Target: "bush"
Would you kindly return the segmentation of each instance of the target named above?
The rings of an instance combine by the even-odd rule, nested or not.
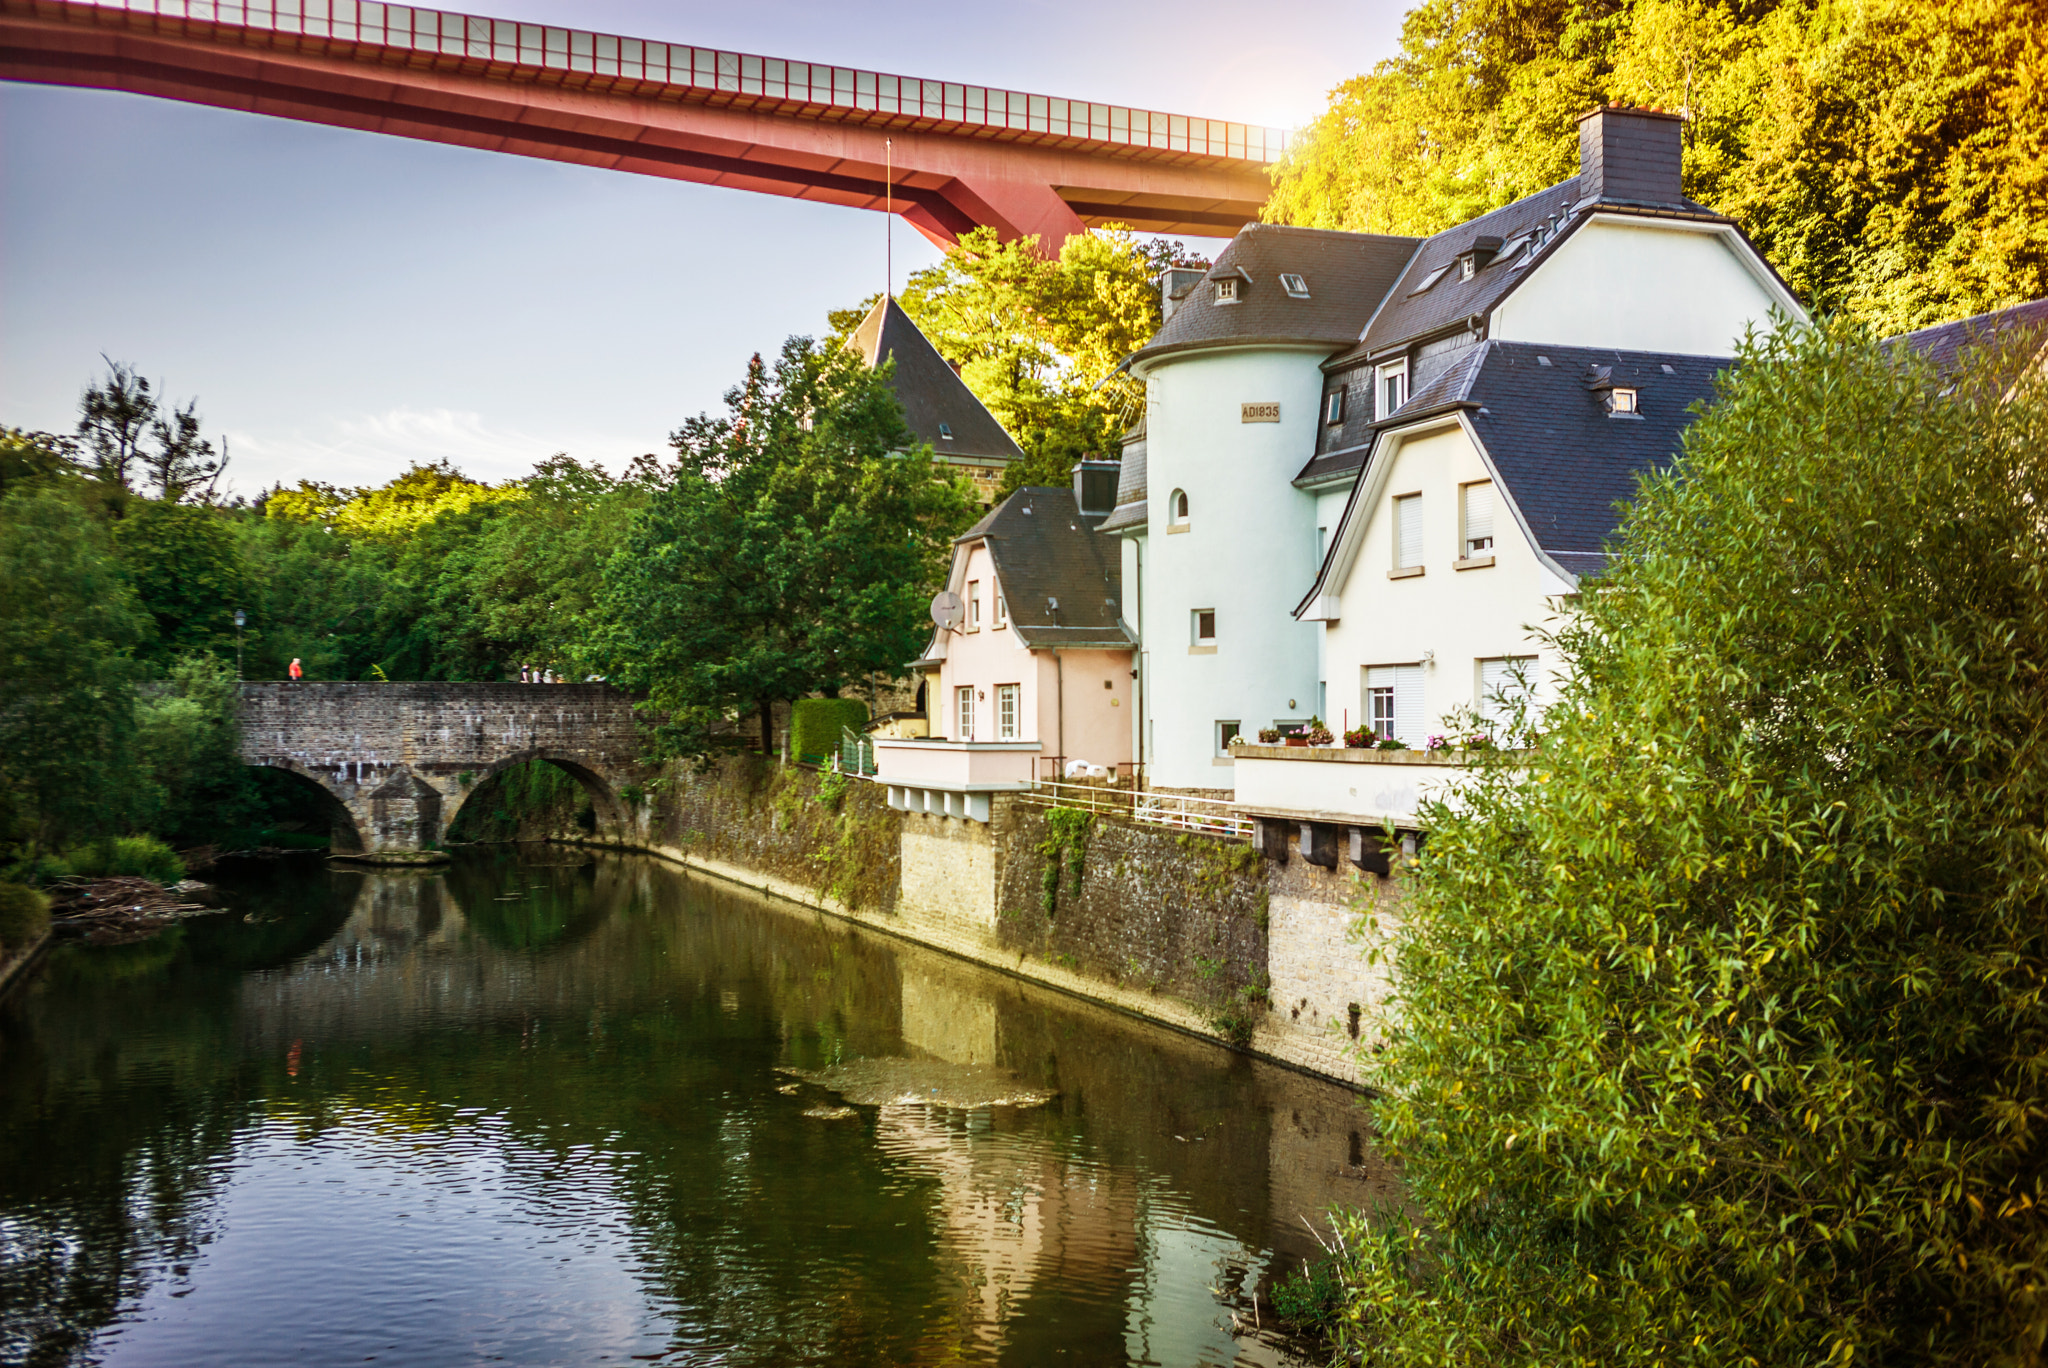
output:
[[[49,923],[48,899],[35,889],[17,883],[0,883],[0,956],[6,956],[36,941],[47,931]]]
[[[1837,324],[1750,341],[1670,473],[1645,480],[1598,593],[1583,595],[1556,640],[1572,667],[1525,764],[1486,756],[1452,803],[1429,806],[1430,837],[1401,919],[1383,928],[1399,988],[1378,1022],[1385,1049],[1364,1057],[1384,1146],[1404,1164],[1416,1215],[1351,1229],[1341,1339],[1364,1362],[1444,1365],[2037,1364],[2048,1314],[2041,1278],[2047,1260],[2048,848],[2040,836],[2048,799],[2048,560],[2048,418],[2037,386],[2002,402],[1996,385],[1949,381]]]
[[[113,838],[65,851],[64,862],[76,876],[87,878],[112,877],[141,877],[168,887],[187,877],[183,863],[168,845],[152,835]]]
[[[792,758],[813,763],[821,763],[839,751],[843,729],[850,728],[858,732],[870,718],[866,704],[858,699],[838,698],[800,699],[792,706],[789,745]]]

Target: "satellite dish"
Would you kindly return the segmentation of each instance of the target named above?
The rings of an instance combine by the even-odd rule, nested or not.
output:
[[[949,590],[938,593],[931,602],[930,611],[931,618],[938,628],[949,631],[958,627],[965,618],[965,604],[961,597]]]

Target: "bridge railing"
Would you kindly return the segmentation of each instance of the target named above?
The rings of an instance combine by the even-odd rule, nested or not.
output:
[[[561,74],[563,85],[804,115],[825,115],[842,122],[911,128],[953,129],[996,140],[1069,146],[1104,145],[1151,160],[1223,159],[1266,165],[1281,159],[1291,145],[1290,131],[1235,122],[606,34],[370,0],[84,0],[34,5],[53,14],[88,7],[148,17],[183,33],[189,25],[204,25],[208,37],[232,36],[252,44],[349,56],[374,47],[444,59],[432,65],[532,68]]]

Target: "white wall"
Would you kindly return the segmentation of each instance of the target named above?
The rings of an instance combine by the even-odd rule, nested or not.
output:
[[[1494,311],[1488,336],[1501,340],[1703,355],[1731,355],[1746,325],[1766,328],[1771,307],[1798,306],[1744,263],[1755,258],[1739,240],[1703,225],[1598,215],[1564,242]]]
[[[1290,483],[1314,451],[1325,349],[1271,347],[1170,356],[1152,364],[1148,378],[1148,528],[1144,542],[1142,637],[1147,658],[1147,765],[1152,784],[1168,788],[1231,788],[1235,769],[1213,758],[1215,722],[1238,719],[1250,734],[1282,717],[1307,717],[1316,709],[1317,661],[1315,628],[1293,620],[1292,610],[1315,577],[1316,500]],[[1213,652],[1192,652],[1191,614],[1206,607],[1218,612],[1218,639]],[[1178,488],[1190,494],[1191,520],[1186,532],[1169,532],[1172,493]],[[1242,423],[1241,404],[1279,402],[1279,423]]]
[[[1477,706],[1478,659],[1536,655],[1532,676],[1542,697],[1555,662],[1535,642],[1530,626],[1555,626],[1555,600],[1547,596],[1563,586],[1555,574],[1543,566],[1509,510],[1504,493],[1496,489],[1494,566],[1459,571],[1459,485],[1490,478],[1481,456],[1464,429],[1455,427],[1403,442],[1395,452],[1377,502],[1366,514],[1363,540],[1347,577],[1337,588],[1341,617],[1324,625],[1331,709],[1348,708],[1354,727],[1365,715],[1363,667],[1425,662],[1423,709],[1426,732],[1439,732],[1442,715],[1458,705]],[[1389,580],[1394,561],[1392,499],[1418,491],[1423,496],[1423,575]]]

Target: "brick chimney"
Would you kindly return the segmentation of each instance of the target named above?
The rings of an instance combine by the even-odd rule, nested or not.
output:
[[[1581,198],[1638,204],[1676,206],[1682,204],[1682,117],[1659,110],[1611,106],[1595,108],[1579,118]]]

